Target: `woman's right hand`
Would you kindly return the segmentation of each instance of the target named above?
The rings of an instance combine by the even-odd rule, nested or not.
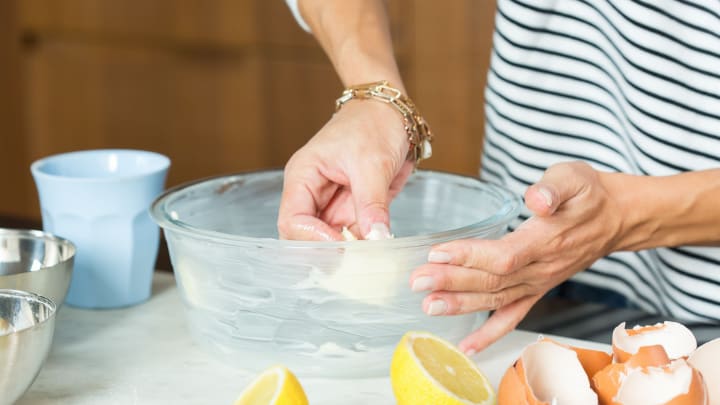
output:
[[[406,159],[409,148],[409,143],[403,124],[403,117],[390,105],[374,100],[351,100],[345,104],[313,138],[293,155],[286,165],[283,190],[278,221],[280,238],[302,240],[343,240],[340,231],[345,225],[356,235],[365,237],[371,232],[380,237],[390,237],[388,204],[402,188],[412,171],[414,163]]]

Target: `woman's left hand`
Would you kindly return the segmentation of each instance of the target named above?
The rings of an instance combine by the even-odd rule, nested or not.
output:
[[[623,219],[619,205],[603,179],[609,174],[596,171],[585,163],[573,162],[554,165],[547,170],[541,180],[527,189],[524,202],[535,215],[499,240],[460,240],[434,246],[428,257],[429,263],[415,269],[410,280],[413,291],[431,291],[423,302],[423,310],[430,315],[451,315],[490,310],[495,310],[484,325],[460,343],[460,349],[471,355],[483,349],[515,328],[534,304],[549,290],[614,250],[623,227]]]

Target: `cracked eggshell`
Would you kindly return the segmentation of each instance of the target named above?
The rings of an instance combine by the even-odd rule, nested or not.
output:
[[[498,405],[537,405],[542,404],[533,395],[527,383],[521,361],[518,360],[515,364],[508,368],[499,385],[497,393]]]
[[[697,347],[697,342],[695,337],[691,331],[683,325],[676,322],[667,321],[665,322],[647,326],[636,326],[631,329],[626,329],[624,321],[613,330],[612,341],[613,353],[617,362],[626,362],[633,354],[637,353],[639,348],[645,346],[662,345],[670,359],[687,358]]]
[[[689,356],[688,361],[703,377],[707,391],[708,399],[708,405],[720,405],[720,337],[702,345]]]
[[[581,364],[587,375],[590,378],[612,362],[612,356],[606,352],[597,350],[587,349],[569,346],[569,348],[575,351]]]
[[[590,386],[590,381],[586,370],[597,370],[602,368],[610,362],[610,354],[592,350],[575,348],[560,344],[549,339],[542,339],[537,342],[527,346],[515,364],[508,369],[503,378],[498,389],[498,405],[586,404],[590,405],[597,404],[597,396]]]
[[[636,353],[628,358],[625,362],[610,364],[593,376],[593,387],[598,394],[600,404],[605,405],[706,405],[706,396],[703,381],[699,372],[692,367],[683,359],[670,360],[662,345],[640,347]]]

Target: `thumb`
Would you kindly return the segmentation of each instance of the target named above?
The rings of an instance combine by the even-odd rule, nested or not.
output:
[[[390,187],[392,178],[378,170],[379,165],[361,165],[350,179],[352,196],[355,207],[357,224],[363,237],[367,239],[385,239],[390,238],[389,221],[389,215]]]
[[[589,165],[579,162],[572,162],[570,163],[562,163],[553,165],[546,170],[541,180],[528,188],[524,196],[526,206],[536,215],[541,217],[551,215],[565,202],[580,193],[586,185],[585,174],[588,170],[592,171]]]

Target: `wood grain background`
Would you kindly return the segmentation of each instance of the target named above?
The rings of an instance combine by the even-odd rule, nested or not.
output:
[[[335,72],[312,37],[298,28],[282,0],[248,0],[9,0],[0,2],[0,218],[39,221],[37,197],[28,166],[36,159],[55,153],[92,148],[135,148],[153,150],[167,155],[173,160],[167,186],[211,175],[282,166],[292,153],[313,135],[329,117],[341,88]],[[435,154],[423,167],[469,174],[477,174],[483,132],[482,97],[490,50],[494,2],[473,0],[437,1],[389,0],[395,48],[410,93],[428,119],[436,135]]]

